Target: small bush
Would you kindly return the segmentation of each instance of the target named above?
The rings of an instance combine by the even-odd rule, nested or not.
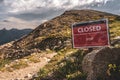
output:
[[[16,63],[11,66],[11,68],[16,69],[24,68],[28,66],[27,62],[23,61],[19,61],[21,62]]]
[[[0,61],[0,70],[4,69],[2,68],[5,67],[5,65],[10,63],[12,61],[8,59],[3,59],[1,60]]]
[[[113,64],[109,64],[108,67],[107,73],[108,77],[108,80],[120,80],[120,65]]]
[[[54,57],[49,63],[50,64],[47,64],[44,68],[40,70],[38,74],[39,76],[39,77],[35,79],[37,80],[47,80],[47,79],[51,80],[55,79],[53,80],[61,80],[65,79],[70,80],[86,80],[86,73],[85,75],[82,71],[82,67],[81,64],[84,56],[85,54],[86,53],[82,50],[69,50],[63,49],[57,53],[60,53]],[[68,53],[71,51],[72,51],[72,53]]]

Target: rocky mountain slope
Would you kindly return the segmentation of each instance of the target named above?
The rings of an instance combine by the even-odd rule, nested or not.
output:
[[[45,49],[47,47],[53,49],[55,48],[52,46],[57,46],[59,41],[57,40],[60,40],[62,44],[63,43],[62,40],[64,41],[69,38],[71,37],[71,26],[73,23],[85,21],[95,20],[104,18],[108,18],[110,22],[111,22],[116,19],[120,19],[118,18],[120,17],[112,14],[96,11],[92,10],[70,10],[72,11],[67,11],[62,14],[62,15],[55,18],[49,21],[44,23],[39,26],[28,35],[20,40],[14,43],[14,45],[16,45],[23,48],[23,47],[25,48],[32,49],[30,48],[35,48],[37,47],[41,49]],[[56,41],[52,41],[53,37]],[[60,44],[59,47],[61,47]],[[44,42],[45,40],[45,44]],[[47,43],[48,42],[50,43]],[[50,45],[51,44],[53,45]]]
[[[114,34],[114,28],[118,28],[119,27],[115,27],[114,23],[119,23],[120,19],[120,17],[117,15],[115,15],[108,13],[92,10],[70,10],[65,12],[61,15],[46,22],[40,25],[34,30],[26,36],[14,42],[11,47],[7,48],[7,47],[1,50],[0,49],[0,53],[2,53],[2,57],[7,58],[14,58],[12,57],[18,58],[23,57],[23,56],[31,54],[33,51],[34,53],[34,49],[47,50],[45,49],[57,50],[55,51],[65,48],[72,48],[71,39],[71,25],[76,22],[88,21],[92,20],[96,20],[104,18],[108,18],[109,19],[111,34],[112,38],[116,36],[118,36],[120,31],[116,32],[116,34]]]
[[[30,31],[31,33],[32,29],[22,29],[24,30],[12,29],[8,30],[4,28],[5,29],[0,30],[0,45],[7,43],[11,41],[13,41],[20,38],[25,35],[27,35]]]
[[[37,57],[36,52],[38,55],[42,54],[42,51],[45,52],[43,51],[48,52],[44,54],[48,54],[52,51],[55,51],[57,54],[51,59],[49,59],[49,63],[41,69],[40,70],[36,79],[37,80],[54,80],[52,79],[59,80],[82,80],[86,80],[86,75],[83,73],[82,72],[81,65],[83,58],[88,52],[89,51],[74,49],[70,49],[72,48],[71,33],[71,25],[76,22],[80,22],[87,21],[96,20],[104,18],[108,18],[109,19],[110,37],[111,35],[110,39],[112,40],[115,38],[120,36],[120,16],[98,11],[92,10],[72,10],[64,12],[62,15],[61,15],[46,22],[38,26],[37,28],[27,35],[16,41],[0,46],[0,58],[2,59],[15,60],[17,59],[19,63],[20,58],[27,60],[27,64],[28,62],[29,64],[29,59],[36,62],[36,59],[39,60]],[[5,66],[5,64],[1,59],[0,63],[3,66]],[[20,67],[21,65],[22,64],[18,65],[17,63],[17,67]],[[16,63],[15,66],[13,67],[16,67]],[[46,55],[45,58],[46,60]]]

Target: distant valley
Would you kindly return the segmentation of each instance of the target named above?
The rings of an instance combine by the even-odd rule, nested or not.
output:
[[[4,44],[9,42],[20,38],[25,35],[26,35],[32,31],[32,29],[24,29],[20,30],[16,29],[12,29],[8,30],[4,28],[5,29],[1,29],[0,32],[0,45]]]

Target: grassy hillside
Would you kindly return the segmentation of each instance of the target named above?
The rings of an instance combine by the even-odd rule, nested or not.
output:
[[[63,79],[68,80],[86,80],[86,73],[85,75],[82,71],[82,65],[81,65],[83,57],[84,57],[87,52],[82,50],[72,49],[68,49],[70,50],[62,50],[58,52],[58,55],[53,58],[49,63],[50,64],[47,64],[42,70],[41,68],[38,74],[39,77],[35,78],[35,80],[65,80]]]
[[[20,57],[31,54],[30,51],[32,49],[37,49],[44,50],[49,49],[58,51],[59,50],[65,48],[72,48],[71,39],[71,25],[76,22],[80,22],[87,21],[96,20],[106,18],[110,21],[109,22],[111,40],[115,37],[120,35],[119,32],[120,32],[119,27],[120,17],[117,15],[115,15],[108,13],[92,10],[71,10],[63,13],[63,14],[44,23],[39,26],[29,34],[26,36],[22,38],[17,41],[14,42],[12,47],[8,48],[7,47],[4,51],[2,48],[1,53],[6,54],[5,56],[6,58],[6,55],[10,55],[12,58],[16,56],[17,58],[18,56]],[[23,55],[21,54],[18,53],[20,53],[20,49],[23,52],[27,53]],[[14,52],[16,49],[16,53]],[[11,52],[10,53],[10,54],[7,53]],[[12,55],[14,56],[11,56]],[[21,55],[23,56],[20,56]]]
[[[86,76],[87,75],[83,73],[81,67],[81,63],[83,58],[88,52],[89,51],[74,49],[72,49],[71,32],[71,25],[76,22],[80,22],[87,21],[96,20],[106,18],[109,20],[110,38],[111,41],[116,37],[120,36],[120,26],[119,28],[120,22],[120,16],[98,11],[92,10],[71,10],[65,12],[61,15],[51,20],[44,23],[39,26],[29,34],[26,36],[22,38],[17,41],[15,41],[11,47],[8,47],[0,49],[1,56],[5,58],[14,59],[22,58],[31,54],[37,52],[37,50],[42,50],[46,51],[48,49],[55,51],[58,53],[43,69],[41,69],[38,74],[40,76],[34,79],[38,80],[85,80]],[[3,64],[2,62],[1,64]]]
[[[40,76],[34,79],[39,80],[65,80],[63,79],[68,80],[86,80],[86,74],[83,73],[81,68],[81,64],[82,60],[85,55],[85,54],[89,53],[87,51],[74,49],[74,51],[72,48],[72,53],[70,48],[70,50],[68,49],[66,49],[68,50],[64,49],[59,51],[57,56],[55,56],[42,70],[41,68],[38,74]],[[101,16],[109,19],[109,23],[110,35],[110,40],[113,41],[115,37],[120,36],[120,21],[118,17],[114,16],[109,16],[108,15],[109,14],[105,13],[103,14],[107,14],[107,15],[107,16],[106,16],[102,15]],[[90,18],[88,18],[84,16],[85,19],[83,20],[87,20],[86,21],[91,19],[94,20],[98,19],[101,17],[96,14],[95,13],[92,15],[96,15],[98,16],[94,16],[94,18],[93,19],[89,17]],[[91,13],[88,14],[92,14],[92,10]],[[98,14],[100,14],[99,11]],[[76,12],[75,16],[77,14]],[[70,55],[69,52],[71,52]],[[86,15],[85,12],[84,14]],[[87,11],[86,12],[87,14]]]
[[[71,25],[76,22],[80,22],[87,21],[96,20],[100,19],[105,18],[109,19],[110,27],[114,29],[109,29],[111,30],[111,34],[112,38],[119,35],[119,30],[117,33],[113,33],[116,32],[113,30],[118,28],[115,27],[118,26],[119,26],[119,16],[107,13],[91,10],[70,10],[72,11],[67,11],[65,12],[61,15],[55,18],[54,18],[51,20],[44,23],[39,26],[34,30],[27,36],[20,40],[14,43],[15,45],[16,47],[16,45],[20,47],[21,48],[29,48],[27,49],[35,48],[39,46],[39,47],[40,49],[44,46],[43,44],[41,48],[39,45],[40,45],[42,41],[43,42],[47,37],[48,39],[52,37],[52,38],[56,39],[57,38],[62,38],[63,42],[65,37],[66,39],[71,38]],[[51,42],[50,44],[52,44]]]

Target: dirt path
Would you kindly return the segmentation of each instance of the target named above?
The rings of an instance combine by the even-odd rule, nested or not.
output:
[[[38,72],[40,68],[42,68],[49,62],[51,58],[57,54],[58,53],[52,53],[50,54],[46,54],[46,56],[42,57],[41,56],[41,61],[37,63],[30,63],[28,67],[21,69],[15,70],[12,72],[4,71],[6,72],[0,72],[0,80],[28,80],[34,76],[32,75],[34,75]]]

